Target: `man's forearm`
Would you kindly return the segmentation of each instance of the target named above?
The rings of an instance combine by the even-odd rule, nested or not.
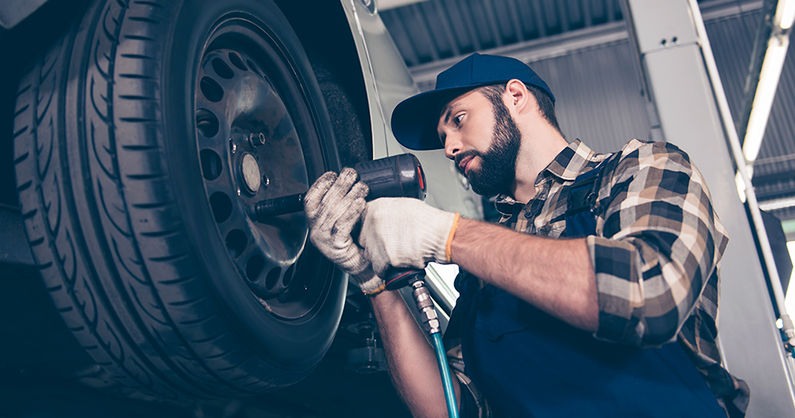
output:
[[[385,291],[371,298],[372,303],[393,380],[401,395],[415,417],[447,417],[446,402],[434,351],[425,338],[399,293],[395,291]],[[456,392],[456,399],[460,399],[459,387],[454,378],[454,388]]]
[[[452,242],[452,261],[476,276],[524,300],[542,310],[578,328],[593,332],[598,328],[598,300],[592,264],[585,239],[551,239],[519,233],[501,226],[465,219],[461,220]]]

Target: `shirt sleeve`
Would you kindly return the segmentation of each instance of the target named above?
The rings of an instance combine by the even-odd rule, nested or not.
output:
[[[670,143],[643,143],[633,140],[622,152],[622,156],[614,170],[603,179],[596,206],[598,212],[596,234],[586,238],[595,272],[599,309],[599,325],[595,338],[643,347],[660,345],[673,340],[696,304],[718,263],[728,241],[725,230],[713,209],[708,189],[703,178],[685,153]]]

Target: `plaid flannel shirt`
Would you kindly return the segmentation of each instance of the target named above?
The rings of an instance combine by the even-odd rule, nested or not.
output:
[[[728,242],[726,231],[714,211],[705,181],[686,154],[670,143],[649,143],[633,140],[622,148],[621,155],[604,170],[595,205],[596,235],[587,237],[586,241],[595,271],[599,310],[599,326],[594,338],[641,347],[652,347],[676,340],[684,349],[730,416],[743,416],[747,406],[749,391],[745,383],[729,374],[722,366],[716,342],[718,306],[719,261]],[[502,215],[500,223],[519,232],[556,238],[565,236],[568,189],[577,176],[594,168],[610,155],[596,154],[577,139],[558,155],[536,179],[536,194],[530,202],[522,204],[507,196],[499,196],[495,205]],[[459,349],[454,347],[449,351],[452,365],[460,378],[464,373]],[[461,382],[474,394],[477,406],[485,406],[475,387],[465,377]],[[489,416],[481,407],[479,416]]]

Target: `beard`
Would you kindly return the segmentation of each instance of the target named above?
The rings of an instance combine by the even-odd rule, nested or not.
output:
[[[521,142],[521,134],[506,106],[499,101],[493,104],[493,109],[495,120],[495,126],[491,146],[483,153],[473,150],[457,155],[457,163],[468,156],[477,156],[481,158],[480,170],[470,170],[467,178],[474,192],[485,197],[501,194],[510,194],[515,180],[516,168],[516,163]]]

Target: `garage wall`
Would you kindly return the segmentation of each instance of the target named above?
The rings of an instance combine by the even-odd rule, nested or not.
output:
[[[646,101],[641,92],[641,82],[635,69],[634,60],[628,40],[624,40],[579,50],[571,54],[528,63],[549,84],[556,99],[556,108],[562,131],[568,140],[580,139],[597,152],[614,152],[631,139],[651,139],[649,118],[646,111]]]
[[[556,98],[556,111],[563,135],[569,140],[580,139],[597,152],[614,152],[631,139],[651,139],[649,118],[646,109],[646,100],[642,95],[641,82],[628,39],[625,34],[617,36],[622,39],[572,50],[567,47],[553,48],[551,53],[541,54],[549,58],[524,60],[546,81]],[[436,66],[428,70],[435,72],[430,78],[425,68],[412,69],[420,90],[427,91],[434,87],[434,79],[440,68]]]

